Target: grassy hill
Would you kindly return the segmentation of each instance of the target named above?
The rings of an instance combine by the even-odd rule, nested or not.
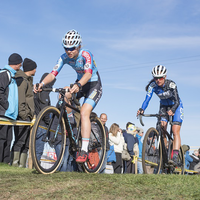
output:
[[[169,199],[200,199],[200,175],[187,175],[183,176],[179,175],[145,175],[123,174],[120,175],[116,174],[93,174],[62,172],[55,173],[51,175],[45,175],[39,174],[34,170],[10,167],[10,166],[4,164],[0,164],[0,199],[110,199],[108,200],[117,199],[154,199],[158,200]]]

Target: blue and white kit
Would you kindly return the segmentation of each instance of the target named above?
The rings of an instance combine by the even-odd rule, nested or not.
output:
[[[171,80],[166,79],[163,87],[158,86],[154,81],[149,85],[145,100],[144,101],[141,108],[144,110],[146,109],[152,97],[153,93],[157,93],[156,94],[160,99],[160,109],[159,113],[163,115],[164,114],[166,114],[166,117],[162,117],[162,121],[168,121],[168,118],[167,111],[171,110],[174,114],[172,121],[175,124],[181,125],[183,120],[184,114],[183,109],[183,105],[181,100],[179,97],[177,87],[175,83]]]

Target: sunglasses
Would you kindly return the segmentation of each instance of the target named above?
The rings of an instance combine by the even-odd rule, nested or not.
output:
[[[77,48],[75,47],[71,47],[73,48],[63,48],[67,51],[73,51]]]
[[[163,77],[154,77],[154,80],[159,80],[157,79],[162,80],[165,78]]]

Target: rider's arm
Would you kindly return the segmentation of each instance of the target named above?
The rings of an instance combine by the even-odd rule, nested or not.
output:
[[[51,73],[50,73],[42,80],[42,84],[46,85],[50,83],[55,79],[55,75]]]
[[[151,86],[148,87],[148,89],[145,100],[144,101],[141,108],[144,110],[147,108],[150,101],[152,97],[154,90],[153,83],[149,85]]]
[[[51,73],[50,73],[41,81],[43,82],[39,83],[38,89],[35,83],[34,87],[35,88],[33,88],[35,93],[36,93],[45,85],[50,83],[55,79],[55,75]]]
[[[91,79],[92,75],[92,74],[88,72],[84,74],[82,78],[78,81],[81,85],[82,86],[83,86]]]
[[[171,90],[172,89],[173,90],[174,102],[174,104],[171,109],[171,110],[174,114],[176,110],[180,104],[180,99],[178,93],[177,87],[175,83],[173,82],[171,82],[169,86]]]

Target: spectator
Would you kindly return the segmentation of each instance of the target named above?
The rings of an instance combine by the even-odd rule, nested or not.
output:
[[[108,133],[108,129],[106,125],[107,119],[107,115],[104,113],[103,112],[100,116],[100,119],[104,127],[106,136],[106,149],[105,158],[102,166],[100,170],[100,173],[105,173],[106,166],[107,162],[107,152],[110,148],[109,141]]]
[[[137,163],[137,166],[138,174],[143,174],[142,159],[142,148],[143,144],[141,140],[143,136],[144,132],[142,128],[136,127],[136,131],[137,131],[136,137],[138,138],[139,144],[139,159]]]
[[[136,128],[134,124],[130,122],[128,122],[126,126],[127,128],[127,149],[131,157],[131,159],[127,161],[127,173],[135,173],[135,164],[131,161],[133,161],[133,156],[137,156],[138,158],[139,154],[139,148],[138,146],[139,142],[137,137],[136,136]]]
[[[198,163],[199,165],[200,160],[198,156],[199,156],[199,154],[198,150],[194,150],[193,155],[192,153],[191,157],[193,160],[194,161],[190,163],[190,165],[189,169],[191,170],[195,170],[195,167]]]
[[[33,76],[34,76],[36,72],[37,64],[32,60],[28,58],[25,58],[23,64],[23,70],[24,71],[20,70],[16,73],[15,77],[18,78],[17,85],[18,83],[18,91],[19,95],[18,100],[19,100],[18,105],[18,115],[17,119],[19,120],[30,121],[33,119],[34,115],[34,105],[33,84]],[[15,139],[12,150],[13,150],[13,161],[12,166],[26,167],[27,153],[29,148],[30,126],[14,126]]]
[[[114,173],[116,173],[120,174],[122,171],[122,154],[124,142],[124,138],[122,134],[123,133],[119,131],[120,129],[119,130],[119,125],[115,123],[113,123],[110,128],[109,133],[109,141],[110,145],[114,145],[114,149],[116,156],[116,162],[114,162],[112,163],[114,171]]]
[[[190,164],[192,162],[193,162],[192,156],[191,158],[189,154],[190,146],[186,145],[182,145],[183,150],[185,159],[185,166],[184,166],[186,170],[189,170]]]
[[[44,91],[39,92],[41,93],[34,93],[34,97],[35,113],[36,117],[37,117],[40,111],[47,106],[49,106],[51,105],[50,96],[49,97],[50,92]],[[39,161],[43,153],[44,147],[44,141],[43,143],[42,138],[46,132],[47,131],[41,128],[39,126],[37,131],[36,148],[36,156]],[[49,118],[46,117],[41,123],[41,125],[46,127],[48,123]],[[43,87],[45,88],[52,88],[56,80],[55,78],[55,80],[48,84]],[[40,83],[48,74],[48,73],[44,73],[41,78]]]
[[[14,54],[11,54],[8,60],[8,65],[7,65],[1,70],[0,77],[0,116],[6,117],[11,119],[16,120],[18,113],[18,93],[16,80],[13,78],[22,65],[23,60],[21,56],[16,53],[12,53]],[[10,163],[10,150],[12,138],[12,126],[4,125],[0,125],[0,162],[9,163]]]

